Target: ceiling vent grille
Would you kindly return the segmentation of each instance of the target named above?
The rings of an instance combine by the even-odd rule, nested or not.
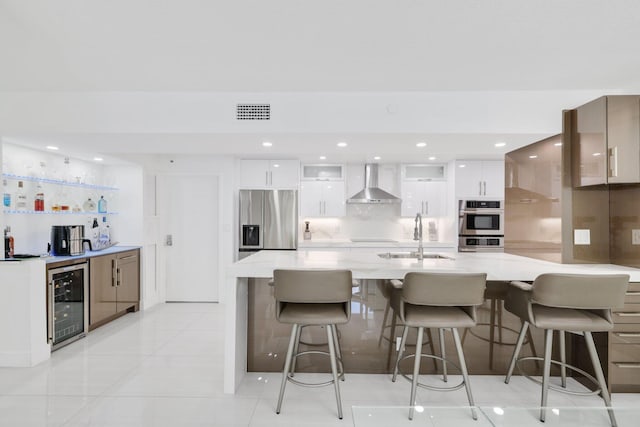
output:
[[[237,120],[270,120],[270,104],[237,104],[236,115]]]

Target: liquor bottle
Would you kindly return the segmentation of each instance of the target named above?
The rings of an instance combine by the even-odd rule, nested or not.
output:
[[[104,196],[101,196],[98,202],[98,212],[101,213],[106,213],[107,211],[107,202],[105,198],[104,200]]]
[[[3,181],[4,190],[3,195],[3,205],[6,209],[11,207],[11,194],[8,189],[7,186],[7,181],[5,178]]]
[[[110,228],[108,224],[105,215],[102,219],[102,224],[100,228],[99,229],[99,236],[100,246],[101,248],[105,248],[110,246],[111,239],[110,234]]]
[[[36,194],[34,200],[34,210],[37,211],[44,211],[44,193],[40,182],[38,182],[37,187]]]
[[[8,258],[12,258],[14,254],[14,238],[9,234],[11,230],[10,226],[6,226],[4,230],[4,255],[5,259]]]
[[[15,208],[18,210],[26,210],[27,208],[27,197],[23,187],[23,181],[18,181],[18,190],[16,193],[16,197]]]
[[[83,207],[84,211],[87,212],[95,212],[96,210],[96,204],[90,197],[84,202]]]

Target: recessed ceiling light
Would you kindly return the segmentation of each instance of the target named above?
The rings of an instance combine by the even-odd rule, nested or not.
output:
[[[418,142],[416,145],[416,147],[421,148],[426,147],[427,143],[425,142]]]
[[[94,157],[93,160],[96,161],[100,162],[103,161],[103,158],[99,157]]]
[[[262,146],[265,147],[271,147],[273,144],[271,142],[267,141],[263,142],[262,141]]]
[[[459,168],[463,168],[466,167],[466,164],[462,164],[458,165]]]
[[[602,154],[600,152],[596,152],[596,153],[591,154],[594,156],[599,156]]]
[[[346,147],[348,144],[345,142],[339,142],[338,141],[337,146],[343,148],[341,147]]]
[[[436,160],[436,157],[432,156],[431,156],[427,159],[432,160]]]
[[[281,165],[278,164],[273,164],[273,167],[277,168]]]
[[[374,159],[375,160],[379,160],[382,158],[379,156],[374,156],[373,160]]]
[[[554,146],[558,146],[556,147],[561,146],[564,144],[562,142],[558,142],[554,144]]]
[[[47,149],[52,150],[57,150],[60,148],[56,146],[46,146]]]
[[[320,156],[319,159],[322,160],[326,160],[326,156]]]
[[[535,159],[539,156],[535,155],[530,155],[529,158],[531,159]]]
[[[499,143],[495,143],[494,146],[497,147],[502,147],[506,146],[506,143],[504,142],[497,142]]]

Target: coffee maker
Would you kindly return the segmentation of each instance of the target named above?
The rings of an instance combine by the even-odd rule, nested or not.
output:
[[[90,242],[90,240],[84,238],[84,225],[54,225],[51,229],[51,255],[58,256],[71,256],[84,254],[84,242]]]

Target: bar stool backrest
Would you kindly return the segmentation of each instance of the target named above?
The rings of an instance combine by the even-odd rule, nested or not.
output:
[[[623,274],[594,275],[584,274],[542,274],[536,278],[533,284],[531,298],[532,303],[553,307],[583,309],[609,309],[623,306],[630,276]]]
[[[447,306],[474,306],[481,305],[484,301],[484,293],[486,285],[486,273],[424,273],[412,272],[405,275],[402,290],[402,299],[409,304],[420,305]]]
[[[303,303],[343,303],[351,301],[352,289],[352,273],[348,270],[274,270],[274,290],[276,300],[280,302]]]

